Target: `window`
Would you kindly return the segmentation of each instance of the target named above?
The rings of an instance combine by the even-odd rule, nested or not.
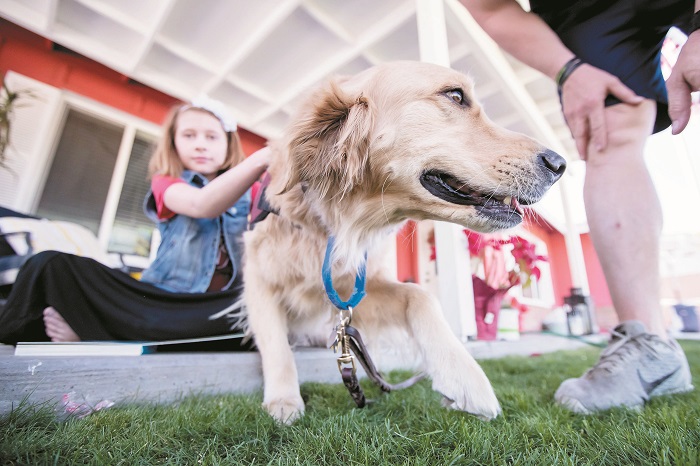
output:
[[[120,145],[123,127],[97,119],[73,110],[69,110],[37,209],[37,215],[55,220],[61,220],[77,223],[91,230],[97,235]]]
[[[29,213],[55,220],[69,221],[83,226],[95,233],[103,250],[142,257],[129,257],[129,262],[139,267],[147,267],[154,224],[143,215],[142,203],[149,186],[147,178],[147,166],[153,145],[161,130],[159,126],[76,94],[62,90],[12,71],[7,71],[4,77],[5,83],[15,92],[30,92],[32,97],[23,99],[13,112],[12,141],[8,159],[9,170],[0,170],[0,205],[24,213]]]
[[[74,102],[68,98],[68,107],[62,128],[58,130],[56,148],[50,160],[45,184],[40,191],[36,212],[38,216],[77,223],[93,231],[107,251],[132,256],[150,257],[154,224],[143,213],[143,202],[149,187],[147,168],[156,137],[155,133],[135,126],[122,114],[92,103],[88,105],[77,98]],[[98,114],[94,109],[103,110],[104,114]]]

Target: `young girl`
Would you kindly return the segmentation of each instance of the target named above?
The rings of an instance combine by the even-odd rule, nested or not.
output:
[[[231,333],[231,324],[224,319],[210,319],[211,315],[231,306],[240,295],[242,282],[240,262],[242,253],[241,235],[246,228],[250,202],[250,187],[268,167],[269,151],[266,147],[244,159],[235,122],[220,102],[201,98],[191,103],[174,108],[165,122],[163,134],[150,163],[151,189],[146,198],[145,207],[147,215],[156,221],[161,235],[161,242],[155,260],[139,281],[90,259],[53,251],[42,252],[29,259],[21,269],[6,303],[0,311],[0,341],[7,344],[20,341],[139,340],[161,340],[199,337]]]

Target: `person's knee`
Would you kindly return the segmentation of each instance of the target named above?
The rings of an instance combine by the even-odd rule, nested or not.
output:
[[[623,103],[607,107],[605,111],[605,118],[607,127],[609,149],[613,150],[630,146],[637,147],[643,147],[646,138],[652,134],[656,113],[656,102],[647,99],[638,105],[631,105]]]
[[[591,145],[587,158],[587,164],[588,170],[601,170],[631,167],[637,164],[644,164],[643,157],[645,143],[652,130],[655,116],[655,102],[647,100],[639,105],[618,104],[605,108],[605,117],[607,137],[607,146],[601,151],[597,151]]]
[[[46,251],[42,251],[37,253],[28,259],[27,263],[44,263],[49,261],[65,253],[61,252],[52,250],[48,250]]]
[[[31,259],[36,260],[48,260],[52,258],[60,256],[66,254],[64,253],[59,251],[51,250],[47,250],[45,251],[41,251],[35,254]]]
[[[43,270],[49,267],[55,266],[60,268],[70,255],[59,251],[49,250],[39,252],[31,257],[24,263],[23,268]]]

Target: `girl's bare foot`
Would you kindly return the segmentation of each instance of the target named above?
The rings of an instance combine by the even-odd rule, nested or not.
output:
[[[76,342],[81,340],[78,336],[58,312],[54,307],[48,307],[44,309],[43,315],[45,326],[45,332],[53,342]]]

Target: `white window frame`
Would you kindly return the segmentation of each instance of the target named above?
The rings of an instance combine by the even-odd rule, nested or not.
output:
[[[36,183],[31,204],[31,212],[36,212],[50,169],[51,164],[69,111],[73,110],[116,125],[123,126],[124,130],[101,219],[97,237],[102,250],[107,252],[110,237],[115,218],[129,160],[135,137],[139,133],[158,138],[161,133],[161,126],[122,111],[73,92],[63,90],[60,97],[60,101],[54,110],[59,117],[53,118],[45,137],[52,142],[44,146],[37,159],[39,163],[32,175],[40,178]]]
[[[161,127],[152,123],[119,110],[88,98],[65,90],[64,95],[65,104],[64,119],[70,109],[125,127],[110,184],[97,236],[101,247],[107,251],[121,193],[135,138],[138,132],[144,133],[156,138],[161,134]],[[62,126],[56,129],[55,136],[57,144]]]

